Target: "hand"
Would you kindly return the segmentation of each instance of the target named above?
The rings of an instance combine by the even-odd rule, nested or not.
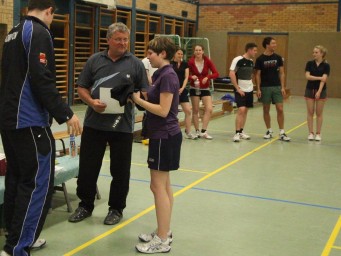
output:
[[[98,99],[94,99],[91,106],[94,110],[96,112],[100,113],[104,112],[107,106],[106,103],[103,102]]]
[[[238,87],[237,91],[243,98],[245,96],[245,92],[243,91],[239,88]]]
[[[195,75],[193,75],[192,78],[193,81],[197,80],[199,78]]]
[[[137,103],[141,96],[141,92],[139,91],[135,92],[132,94],[132,100],[137,104],[139,103]]]
[[[206,84],[208,80],[208,78],[206,77],[202,80],[202,84]]]
[[[184,90],[184,88],[182,86],[179,90],[179,96]]]
[[[69,127],[68,132],[69,130],[69,134],[72,134],[76,136],[81,134],[82,132],[82,128],[80,124],[80,122],[77,116],[74,114],[71,119],[70,119],[66,122],[68,127]]]
[[[318,99],[316,100],[320,99],[321,92],[319,91],[317,91],[315,95],[315,99]]]
[[[134,92],[132,95],[132,99],[135,103],[136,104],[140,105],[141,106],[140,102],[144,100],[142,99],[141,98],[141,93],[139,90],[138,92]]]
[[[281,92],[283,97],[287,96],[286,95],[286,91],[283,87],[281,90]]]
[[[257,90],[257,97],[260,98],[261,98],[261,91],[259,90]]]

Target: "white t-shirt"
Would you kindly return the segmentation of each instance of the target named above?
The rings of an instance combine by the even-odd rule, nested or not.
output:
[[[230,70],[235,72],[237,80],[238,85],[242,91],[246,92],[250,92],[253,91],[253,87],[252,76],[254,68],[254,64],[252,60],[251,59],[247,59],[242,56],[239,56],[234,58],[231,64]]]
[[[142,61],[146,70],[147,70],[151,78],[153,74],[157,69],[158,68],[153,68],[150,63],[149,59],[146,56]]]

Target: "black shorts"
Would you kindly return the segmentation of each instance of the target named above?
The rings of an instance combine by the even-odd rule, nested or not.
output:
[[[307,99],[309,99],[316,100],[315,96],[317,91],[319,90],[316,89],[307,89],[306,88],[304,97]],[[326,100],[327,96],[327,90],[325,89],[321,92],[319,100]]]
[[[149,139],[149,149],[147,163],[148,161],[148,167],[153,170],[166,171],[177,170],[179,167],[180,155],[182,139],[182,134],[181,132],[173,136],[169,136],[168,139]]]
[[[239,107],[243,107],[252,108],[253,106],[253,91],[249,92],[244,92],[245,94],[246,95],[242,97],[236,90],[235,93],[235,101],[237,105],[238,109]]]
[[[211,92],[208,90],[200,90],[200,95],[196,95],[196,90],[191,88],[190,89],[190,96],[193,97],[191,96],[196,96],[202,98],[200,97],[211,96]]]
[[[179,103],[182,103],[189,102],[188,91],[189,90],[185,88],[181,94],[179,96]]]

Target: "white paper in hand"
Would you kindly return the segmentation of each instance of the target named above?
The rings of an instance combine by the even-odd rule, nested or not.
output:
[[[120,114],[124,113],[124,106],[121,107],[118,101],[112,98],[111,97],[111,88],[102,88],[101,86],[100,91],[100,100],[107,105],[107,106],[104,112],[101,113],[104,114]]]

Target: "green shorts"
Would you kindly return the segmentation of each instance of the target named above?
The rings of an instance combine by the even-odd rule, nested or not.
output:
[[[271,104],[283,103],[283,97],[280,86],[272,86],[270,87],[261,87],[261,96],[260,101],[264,104]]]

